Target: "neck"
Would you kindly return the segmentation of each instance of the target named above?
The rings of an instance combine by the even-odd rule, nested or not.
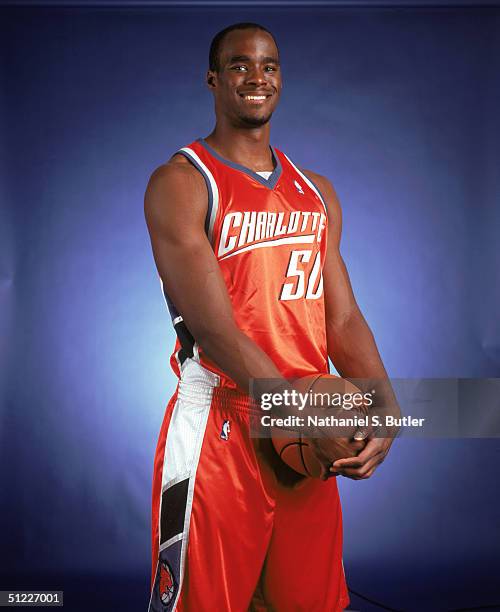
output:
[[[263,171],[273,171],[273,165],[272,154],[270,148],[270,127],[269,122],[264,126],[252,129],[236,129],[231,126],[217,123],[210,135],[205,138],[206,142],[218,152],[223,157],[233,162],[244,166],[256,172]]]

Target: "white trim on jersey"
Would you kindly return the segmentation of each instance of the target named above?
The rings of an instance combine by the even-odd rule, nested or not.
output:
[[[190,147],[184,147],[179,150],[183,152],[191,158],[200,171],[204,174],[211,187],[211,196],[212,204],[210,214],[208,232],[208,237],[211,244],[213,244],[213,229],[219,205],[219,191],[215,180],[211,172],[196,153]]]
[[[322,203],[324,207],[326,213],[328,213],[326,204],[321,194],[312,182],[304,173],[300,171],[297,167],[290,159],[287,155],[283,153],[289,162],[299,175],[314,192],[318,197]]]
[[[158,276],[160,284],[162,294],[165,304],[167,308],[167,312],[171,313],[170,312],[170,308],[169,310],[167,299],[165,293],[163,281],[161,277],[158,272]]]
[[[276,239],[272,239],[246,246],[238,250],[232,252],[220,258],[219,261],[226,259],[235,255],[251,250],[264,247],[272,247],[285,244],[308,243],[314,243],[315,234],[309,234],[311,235],[306,235],[287,237]]]

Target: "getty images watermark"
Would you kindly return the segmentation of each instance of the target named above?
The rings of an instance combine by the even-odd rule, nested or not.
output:
[[[382,414],[380,410],[375,407],[375,399],[376,391],[343,393],[339,392],[317,392],[310,390],[303,392],[292,389],[285,389],[278,392],[263,393],[260,397],[260,406],[263,411],[271,411],[277,407],[290,408],[299,412],[280,417],[269,414],[262,415],[260,419],[262,426],[283,428],[332,427],[378,428],[385,427],[390,428],[406,426],[417,427],[422,427],[426,417],[418,418],[396,414]],[[306,414],[302,416],[303,411],[307,412],[312,408],[321,408],[325,413]]]
[[[377,437],[404,436],[438,438],[500,438],[500,379],[392,379],[380,382],[362,379],[351,379],[344,387],[342,379],[322,381],[319,391],[315,383],[311,388],[300,388],[299,381],[290,381],[289,387],[284,387],[282,379],[255,379],[250,386],[256,409],[251,422],[252,435],[258,437],[290,436],[290,432],[300,433],[303,437],[323,435],[330,437],[350,437],[359,430]]]
[[[396,435],[402,424],[422,425],[421,420],[408,417],[401,417],[399,410],[395,405],[392,414],[383,414],[376,406],[376,389],[364,392],[349,384],[350,391],[345,389],[344,381],[328,379],[321,381],[320,390],[309,388],[302,392],[292,387],[263,393],[259,397],[260,408],[264,412],[258,421],[261,429],[270,431],[273,436],[288,436],[291,431],[299,433],[304,437],[315,437],[319,435],[325,435],[329,437],[351,437],[362,432],[366,433],[383,432],[383,435]]]

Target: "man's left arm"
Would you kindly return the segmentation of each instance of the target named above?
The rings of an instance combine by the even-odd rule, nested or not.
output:
[[[343,378],[356,379],[363,379],[364,385],[359,380],[353,381],[366,392],[376,391],[374,395],[378,405],[389,409],[389,413],[399,415],[399,408],[372,333],[356,302],[347,270],[340,252],[340,244],[342,225],[341,207],[332,184],[325,178],[309,171],[303,171],[319,189],[327,206],[328,216],[327,251],[323,274],[328,354],[338,372]],[[393,428],[390,432],[390,438],[375,437],[373,430],[369,431],[367,444],[357,457],[341,459],[334,462],[332,471],[354,479],[362,479],[369,478],[384,459],[389,450],[397,430]]]

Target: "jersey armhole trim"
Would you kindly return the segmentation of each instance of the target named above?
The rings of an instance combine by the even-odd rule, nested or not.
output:
[[[308,185],[316,194],[322,203],[326,213],[328,216],[328,211],[326,201],[321,192],[314,182],[301,171],[290,159],[284,152],[283,154],[295,170],[302,178]]]
[[[193,150],[188,147],[184,147],[175,152],[178,154],[182,154],[202,175],[206,183],[208,194],[208,207],[205,222],[205,230],[209,240],[213,247],[213,230],[219,206],[219,191],[214,177],[212,173]]]

